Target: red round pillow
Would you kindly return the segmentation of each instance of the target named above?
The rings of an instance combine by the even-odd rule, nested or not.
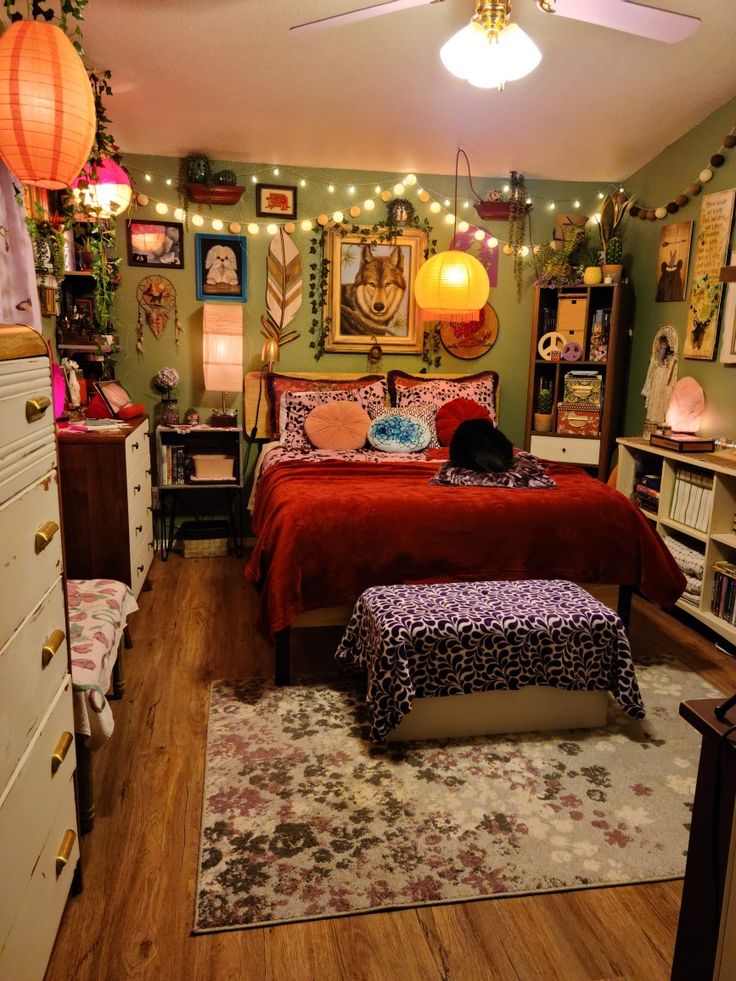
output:
[[[490,414],[486,408],[473,400],[465,398],[456,398],[444,404],[437,412],[435,421],[439,441],[444,446],[448,446],[459,424],[468,419],[490,418]]]

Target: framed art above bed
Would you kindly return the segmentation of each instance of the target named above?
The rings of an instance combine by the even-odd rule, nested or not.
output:
[[[418,229],[406,229],[388,242],[382,241],[368,229],[355,233],[345,233],[337,229],[330,229],[325,234],[324,257],[329,263],[328,284],[324,316],[330,327],[325,346],[327,352],[366,352],[378,342],[386,353],[420,354],[422,350],[423,328],[420,311],[414,299],[413,284],[427,247],[427,233]]]

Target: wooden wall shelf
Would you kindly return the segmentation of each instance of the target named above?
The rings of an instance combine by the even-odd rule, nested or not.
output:
[[[185,186],[188,199],[194,203],[203,204],[226,205],[235,205],[239,202],[245,190],[245,186],[221,185],[209,185],[193,183],[187,183]]]
[[[487,220],[508,220],[510,216],[510,202],[506,201],[478,201],[473,205],[480,218]],[[528,213],[531,209],[531,205],[527,205],[524,212]]]

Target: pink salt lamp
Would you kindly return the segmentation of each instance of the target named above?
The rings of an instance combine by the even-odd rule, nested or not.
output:
[[[672,391],[666,415],[666,424],[672,428],[674,434],[694,434],[698,430],[705,406],[704,391],[700,384],[691,376],[686,376],[678,380]]]

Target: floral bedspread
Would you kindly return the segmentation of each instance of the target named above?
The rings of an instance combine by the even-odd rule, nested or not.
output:
[[[118,646],[129,615],[139,608],[129,586],[117,581],[108,579],[67,580],[75,729],[77,733],[86,736],[85,745],[90,749],[98,748],[112,735],[114,724],[113,715],[106,695],[118,653]]]
[[[529,685],[544,685],[566,690],[610,691],[621,708],[633,718],[643,718],[645,713],[624,628],[617,614],[572,583],[562,580],[525,580],[520,581],[378,586],[369,588],[359,597],[335,657],[369,671],[367,700],[372,712],[371,740],[380,741],[410,712],[414,698],[523,688]]]

